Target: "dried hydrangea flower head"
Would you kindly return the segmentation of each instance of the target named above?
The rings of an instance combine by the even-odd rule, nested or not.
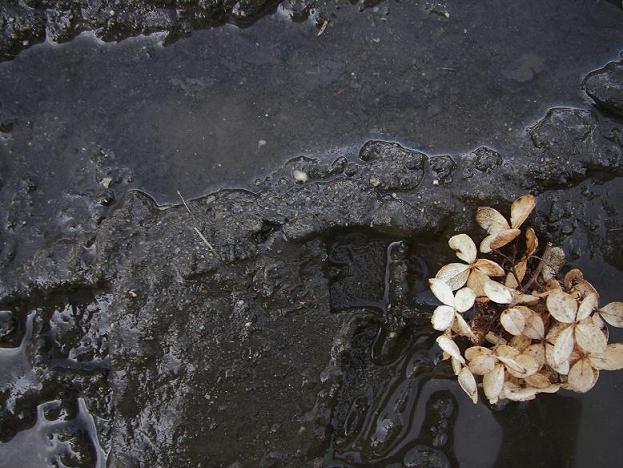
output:
[[[480,252],[492,258],[478,258],[477,244],[466,234],[458,234],[449,239],[449,246],[463,263],[451,263],[442,267],[430,283],[430,288],[441,304],[434,311],[431,320],[434,329],[443,333],[436,339],[446,359],[450,359],[459,384],[475,404],[478,400],[478,388],[482,387],[485,397],[492,404],[502,400],[525,401],[533,399],[540,393],[553,393],[562,388],[578,392],[586,392],[594,386],[601,370],[618,370],[623,368],[623,343],[608,344],[608,326],[623,327],[623,302],[614,302],[599,308],[599,294],[578,269],[570,269],[562,279],[559,275],[565,263],[564,251],[548,243],[538,257],[539,243],[535,230],[528,226],[523,232],[522,227],[536,206],[536,199],[531,195],[525,195],[512,202],[509,223],[500,212],[490,207],[482,207],[477,210],[476,221],[488,233],[480,244]],[[463,317],[472,309],[470,320]]]

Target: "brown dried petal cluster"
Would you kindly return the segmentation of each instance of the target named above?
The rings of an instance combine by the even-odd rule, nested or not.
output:
[[[532,400],[539,393],[553,393],[562,388],[578,392],[586,392],[594,386],[601,370],[623,369],[623,343],[608,344],[608,326],[623,327],[623,302],[614,302],[599,308],[599,295],[578,269],[573,269],[561,278],[556,277],[565,264],[564,251],[548,244],[540,257],[536,256],[539,244],[535,231],[529,227],[522,232],[521,227],[537,205],[533,195],[524,195],[511,204],[510,224],[503,215],[491,207],[480,207],[475,219],[488,234],[480,244],[480,252],[496,258],[477,258],[478,251],[473,240],[467,234],[459,234],[449,239],[448,245],[464,263],[451,263],[442,267],[430,283],[432,292],[442,304],[435,309],[431,320],[434,328],[443,333],[436,339],[446,359],[450,359],[459,384],[474,402],[478,402],[478,388],[480,384],[488,401],[492,404],[505,399],[517,401]],[[464,318],[471,311],[471,320]]]

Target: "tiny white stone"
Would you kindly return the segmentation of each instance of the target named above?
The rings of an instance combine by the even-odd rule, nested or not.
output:
[[[297,182],[299,182],[303,183],[308,181],[308,176],[305,172],[298,170],[294,170],[293,174],[294,178]]]

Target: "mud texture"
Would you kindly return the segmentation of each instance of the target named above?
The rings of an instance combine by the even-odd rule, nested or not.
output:
[[[472,220],[474,207],[485,204],[501,208],[526,191],[538,195],[539,205],[534,225],[543,238],[563,246],[573,261],[604,265],[591,280],[608,285],[607,268],[623,269],[620,201],[623,196],[623,120],[611,112],[621,101],[621,64],[613,63],[586,79],[585,86],[598,108],[553,108],[527,129],[514,154],[500,154],[486,145],[463,154],[429,155],[391,142],[369,141],[355,154],[335,159],[294,158],[257,184],[255,191],[228,189],[162,208],[141,191],[132,191],[114,200],[132,174],[103,155],[94,162],[94,187],[68,205],[76,235],[39,246],[30,260],[15,262],[5,242],[0,290],[0,399],[0,452],[19,454],[24,443],[41,438],[41,451],[32,453],[33,460],[88,466],[366,466],[514,466],[520,445],[531,449],[520,457],[523,464],[570,465],[580,456],[570,451],[582,423],[580,401],[566,396],[548,397],[525,410],[519,405],[491,409],[466,403],[439,355],[427,325],[433,302],[424,280],[449,258],[443,239],[458,232],[479,233]],[[3,219],[9,231],[18,229],[37,185],[23,179]],[[601,454],[607,462],[617,454]]]

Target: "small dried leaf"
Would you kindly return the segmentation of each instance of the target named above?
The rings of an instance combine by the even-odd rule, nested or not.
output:
[[[526,383],[531,387],[538,389],[550,387],[551,383],[548,376],[541,373],[537,373],[531,376],[530,376],[525,379]]]
[[[484,290],[484,285],[488,278],[488,277],[477,269],[473,269],[470,274],[467,282],[467,286],[474,291],[477,297],[486,297]]]
[[[493,351],[488,348],[481,346],[473,346],[465,350],[465,358],[469,361],[481,356],[489,356],[493,354]]]
[[[475,268],[487,276],[492,277],[504,276],[504,269],[500,265],[493,261],[486,259],[478,259],[473,265],[474,269]]]
[[[568,290],[572,289],[575,285],[584,279],[583,274],[579,269],[576,268],[571,270],[565,275],[563,283],[566,289]]]
[[[623,302],[612,302],[599,309],[599,313],[604,320],[609,324],[615,327],[619,328],[623,328]]]
[[[467,367],[464,367],[458,375],[458,382],[461,387],[470,398],[476,404],[478,400],[477,385],[475,379],[473,375]]]
[[[510,273],[507,273],[506,278],[504,284],[507,288],[514,289],[519,287],[519,282],[518,284],[517,280],[512,272],[508,272]]]
[[[434,329],[440,331],[444,331],[451,327],[454,321],[455,317],[455,311],[453,307],[445,305],[437,307],[433,313],[431,320]]]
[[[590,363],[595,369],[606,370],[618,370],[623,369],[623,343],[615,343],[607,346],[606,350],[603,353],[589,356]]]
[[[486,333],[485,338],[486,341],[494,345],[504,345],[508,342],[505,339],[497,335],[493,332],[490,331]]]
[[[481,355],[470,361],[468,366],[471,372],[476,375],[484,375],[492,371],[495,366],[497,361],[494,356]]]
[[[534,399],[538,390],[533,388],[528,387],[524,388],[520,387],[513,387],[505,385],[502,396],[512,401],[529,401]]]
[[[607,339],[604,333],[594,323],[590,317],[578,323],[575,327],[575,339],[579,347],[586,352],[598,354],[604,352],[607,346]]]
[[[470,266],[462,263],[451,263],[442,267],[437,273],[435,277],[449,285],[452,290],[456,290],[464,286],[466,283],[470,274]]]
[[[449,247],[455,251],[457,257],[462,260],[469,264],[473,263],[476,259],[477,253],[477,249],[475,244],[471,238],[466,234],[459,234],[450,238],[448,242]]]
[[[492,250],[498,249],[506,245],[518,237],[521,233],[520,229],[508,229],[495,234],[495,236],[489,243],[489,248]]]
[[[533,305],[537,304],[540,300],[538,296],[527,294],[523,294],[516,290],[510,290],[513,297],[511,304],[516,305]]]
[[[575,343],[574,336],[574,326],[569,326],[559,333],[554,344],[553,355],[552,354],[553,361],[551,364],[559,365],[569,360],[570,355],[573,349]]]
[[[575,322],[577,309],[577,303],[573,297],[561,291],[554,291],[548,295],[546,302],[547,309],[554,318],[560,322],[565,323],[571,323]]]
[[[532,256],[536,251],[538,247],[538,239],[534,230],[532,227],[528,227],[526,231],[526,251],[525,256],[528,257]]]
[[[566,257],[564,251],[559,247],[551,247],[546,253],[543,258],[544,266],[542,273],[542,278],[546,281],[554,277],[566,263]]]
[[[591,283],[585,280],[581,280],[581,281],[571,288],[570,294],[578,300],[580,300],[590,294],[594,294],[599,297],[598,293]]]
[[[506,331],[512,335],[521,335],[525,327],[525,323],[524,316],[520,310],[514,308],[510,308],[501,313],[500,322]]]
[[[483,388],[485,395],[490,402],[494,403],[498,399],[504,385],[504,367],[500,364],[496,364],[493,370],[487,374],[484,375],[483,380]]]
[[[598,377],[598,371],[594,369],[588,359],[580,359],[570,369],[568,376],[568,384],[574,391],[582,393],[586,392],[594,386]]]
[[[454,297],[453,293],[451,289],[446,283],[441,280],[434,278],[429,279],[430,288],[434,295],[444,304],[450,306],[454,306]]]
[[[521,352],[531,345],[532,341],[530,338],[522,334],[522,335],[513,336],[513,337],[510,342],[509,345],[514,348]]]
[[[515,362],[521,366],[525,370],[519,375],[515,375],[518,377],[525,378],[535,374],[539,371],[541,367],[537,361],[530,355],[525,353],[521,353],[515,358]]]
[[[597,307],[598,303],[598,296],[593,293],[589,293],[581,302],[578,308],[576,319],[578,321],[584,320],[584,319],[588,318],[593,311]]]
[[[508,304],[512,302],[512,295],[510,290],[501,284],[492,280],[488,279],[485,281],[483,289],[487,297],[492,301],[499,304]]]
[[[459,361],[461,364],[465,364],[465,360],[461,354],[459,349],[455,342],[451,339],[445,335],[440,335],[442,336],[437,337],[436,341],[442,350],[452,357]]]
[[[511,227],[515,228],[519,228],[525,221],[534,209],[536,205],[536,200],[534,196],[529,194],[520,197],[512,203],[511,208]]]
[[[495,354],[499,357],[505,358],[512,359],[519,355],[520,353],[517,349],[511,346],[507,345],[500,345],[495,348]]]
[[[476,220],[478,224],[490,234],[494,234],[504,230],[510,229],[510,227],[503,215],[496,210],[490,207],[478,207],[476,214]]]
[[[456,292],[454,299],[454,307],[458,312],[462,313],[472,308],[476,298],[474,291],[467,287],[461,289]]]

